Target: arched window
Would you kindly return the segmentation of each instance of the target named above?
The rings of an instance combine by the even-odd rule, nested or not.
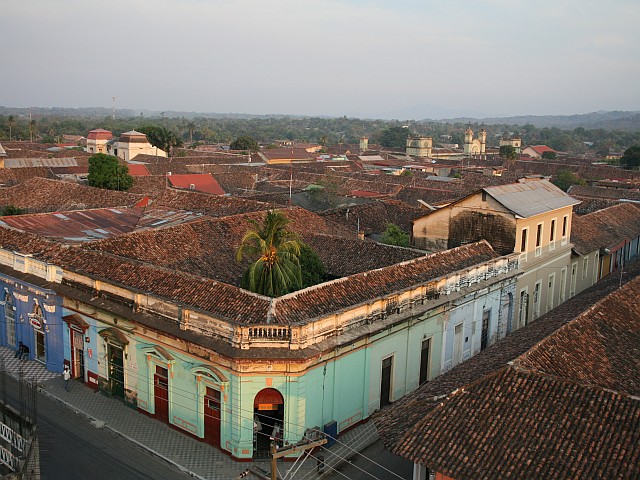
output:
[[[5,302],[4,309],[6,326],[7,344],[8,346],[13,347],[16,345],[16,331],[15,312],[15,308],[12,295],[7,291],[4,298]]]

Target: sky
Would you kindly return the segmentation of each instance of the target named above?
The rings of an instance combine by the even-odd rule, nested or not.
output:
[[[406,119],[578,114],[604,110],[640,111],[640,1],[636,0],[310,0],[125,0],[0,0],[0,105],[11,107],[113,107],[121,109],[217,113],[279,114]]]

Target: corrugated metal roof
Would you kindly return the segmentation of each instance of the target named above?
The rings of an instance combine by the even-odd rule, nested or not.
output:
[[[38,167],[77,167],[78,165],[75,158],[14,158],[10,159],[5,159],[5,168],[15,168]]]
[[[581,202],[573,198],[547,180],[538,180],[529,182],[487,187],[482,189],[488,194],[511,211],[522,218],[526,218],[544,213],[561,208],[575,205]]]
[[[188,211],[176,211],[160,208],[134,208],[112,209],[107,208],[59,213],[21,215],[2,217],[1,225],[5,225],[19,230],[53,239],[66,243],[90,242],[95,240],[114,237],[142,229],[149,229],[180,224],[200,218],[202,214],[198,214]]]

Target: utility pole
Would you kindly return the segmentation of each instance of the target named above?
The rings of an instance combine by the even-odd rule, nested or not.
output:
[[[303,440],[295,444],[279,448],[277,448],[275,442],[271,443],[270,451],[272,456],[271,461],[271,480],[278,480],[276,459],[297,453],[301,453],[325,444],[327,443],[327,438],[322,438],[318,440]]]

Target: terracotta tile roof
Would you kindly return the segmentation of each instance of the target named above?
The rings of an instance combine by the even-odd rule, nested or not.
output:
[[[407,459],[427,466],[432,470],[455,479],[522,479],[545,478],[599,479],[606,478],[627,479],[640,477],[640,446],[637,423],[640,416],[640,401],[617,393],[574,383],[561,378],[540,375],[509,366],[452,395],[419,422],[394,451]]]
[[[540,155],[545,152],[556,152],[553,149],[545,145],[532,145],[528,147],[530,148]]]
[[[130,288],[138,292],[155,294],[160,297],[205,311],[234,323],[265,323],[271,299],[214,280],[176,271],[103,252],[64,246],[44,240],[34,235],[0,227],[0,246],[5,249],[28,254],[32,254],[34,258],[57,265],[63,268]]]
[[[129,173],[132,176],[149,176],[150,174],[145,165],[143,164],[135,164],[129,163],[127,165]]]
[[[289,324],[311,320],[323,315],[367,302],[395,291],[400,291],[417,285],[498,257],[497,253],[492,249],[486,241],[484,241],[421,257],[398,264],[350,276],[298,291],[275,300],[276,305],[274,317],[277,323]]]
[[[618,200],[623,199],[636,201],[640,201],[640,191],[624,188],[599,187],[574,185],[569,189],[568,193],[573,196],[575,195],[581,197],[603,199]]]
[[[153,205],[171,208],[188,210],[205,214],[214,217],[223,217],[253,212],[263,211],[272,208],[272,204],[266,203],[235,197],[220,196],[197,192],[172,189],[166,189],[155,201]]]
[[[89,249],[102,251],[152,264],[185,272],[221,281],[233,285],[239,285],[243,273],[247,266],[247,262],[240,263],[236,261],[235,255],[245,231],[253,227],[251,220],[261,221],[265,212],[258,212],[215,219],[207,218],[190,223],[152,231],[144,231],[96,242],[85,247]],[[302,209],[295,208],[284,212],[291,221],[290,228],[305,238],[312,232],[327,233],[340,229],[324,219]],[[345,269],[358,258],[347,258],[344,254],[341,258]],[[318,252],[325,255],[332,250],[327,248]],[[343,247],[334,249],[343,253],[347,249]],[[391,258],[405,257],[386,254]],[[327,245],[335,245],[328,240]]]
[[[640,205],[631,203],[623,203],[581,216],[573,215],[571,231],[571,240],[574,250],[581,255],[585,255],[602,248],[612,248],[624,241],[629,241],[640,236]]]
[[[33,167],[31,168],[9,169],[0,169],[0,185],[5,186],[13,186],[36,177],[52,179],[56,178],[55,174],[47,167]]]
[[[573,212],[577,215],[585,215],[615,205],[619,202],[615,200],[596,199],[577,196],[572,196],[577,199],[581,201],[581,203],[573,207]]]
[[[316,251],[322,260],[328,274],[334,277],[342,277],[392,265],[425,255],[425,252],[409,249],[390,246],[367,240],[356,240],[354,235],[349,238],[326,235],[314,235],[304,234],[304,241]]]
[[[174,188],[188,189],[215,195],[224,195],[225,193],[216,180],[211,174],[173,174],[167,176],[167,179]]]
[[[329,210],[320,213],[321,216],[329,218],[333,221],[340,224],[354,232],[358,229],[358,223],[360,228],[367,235],[384,232],[388,224],[391,223],[398,225],[404,232],[411,232],[412,228],[412,221],[424,215],[425,211],[420,208],[410,206],[402,202],[395,200],[384,200],[363,204]]]
[[[168,188],[166,176],[164,175],[152,175],[148,176],[133,176],[133,185],[128,191],[128,193],[144,195],[152,197],[158,197]]]
[[[0,190],[0,205],[13,205],[32,213],[94,208],[126,206],[132,206],[141,200],[143,196],[133,194],[85,186],[72,182],[39,178],[32,178],[18,185]]]
[[[640,262],[634,262],[625,268],[624,282],[630,282],[618,291],[620,278],[607,278],[444,374],[427,383],[376,416],[378,431],[385,444],[395,453],[453,478],[533,478],[541,476],[556,478],[637,478],[640,474],[640,444],[637,440],[640,411],[640,365],[638,361],[640,320],[640,305],[636,300],[640,282]]]

